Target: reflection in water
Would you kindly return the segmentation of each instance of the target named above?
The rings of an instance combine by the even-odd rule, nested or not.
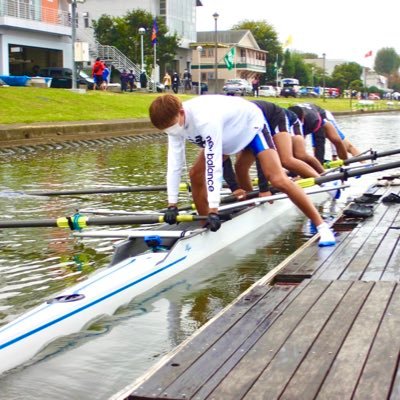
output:
[[[14,400],[24,397],[29,387],[29,399],[105,399],[132,381],[226,306],[240,294],[304,243],[309,236],[309,228],[304,218],[299,216],[264,229],[139,297],[113,315],[98,321],[84,331],[53,343],[25,368],[20,368],[0,377],[0,399]],[[0,165],[0,199],[1,219],[53,218],[71,214],[82,208],[104,208],[136,211],[163,208],[166,201],[166,193],[129,193],[66,197],[41,197],[25,196],[22,190],[37,190],[76,189],[103,186],[142,185],[165,184],[166,146],[165,141],[145,142],[103,147],[85,147],[74,149],[32,153],[11,157]],[[11,229],[0,231],[0,325],[102,267],[106,266],[112,253],[112,242],[104,239],[75,239],[68,232],[49,228],[36,229]],[[394,133],[400,130],[400,119],[397,114],[339,118],[339,123],[351,141],[363,150],[370,148],[385,150],[398,146]],[[346,196],[334,206],[329,202],[320,209],[327,217],[342,207]],[[188,152],[189,162],[196,155],[197,151]],[[365,187],[368,180],[363,180],[361,186]]]

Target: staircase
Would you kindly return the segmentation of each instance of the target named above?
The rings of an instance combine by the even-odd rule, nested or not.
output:
[[[89,36],[84,29],[77,29],[77,37],[82,41],[89,42],[89,54],[92,59],[99,57],[108,64],[112,64],[115,68],[121,72],[124,69],[128,71],[133,70],[137,81],[139,81],[141,70],[139,66],[134,63],[119,50],[113,46],[100,44],[93,36]],[[148,86],[149,90],[156,93],[156,84],[147,74]]]

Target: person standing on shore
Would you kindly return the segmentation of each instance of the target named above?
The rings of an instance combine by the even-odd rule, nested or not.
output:
[[[198,214],[208,215],[207,224],[211,231],[216,231],[222,226],[218,213],[222,183],[223,156],[244,152],[249,152],[259,159],[264,173],[273,186],[285,193],[317,227],[320,237],[319,246],[331,246],[336,244],[334,235],[303,190],[288,178],[283,169],[271,138],[265,130],[265,120],[261,110],[254,104],[243,99],[234,97],[217,95],[199,96],[183,103],[176,95],[166,94],[156,98],[150,106],[149,112],[151,121],[156,128],[168,133],[168,165],[167,178],[168,208],[163,219],[170,224],[175,224],[178,213],[177,206],[181,173],[185,163],[185,139],[204,147],[191,170],[190,176],[196,176],[196,181],[192,182],[192,192]]]
[[[100,57],[97,57],[92,69],[92,77],[93,75],[94,83],[93,90],[100,89],[103,81],[103,72],[105,68],[104,64],[101,60]]]

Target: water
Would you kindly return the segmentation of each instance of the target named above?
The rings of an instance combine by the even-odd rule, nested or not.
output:
[[[213,257],[186,273],[179,275],[133,301],[114,315],[103,319],[80,333],[53,343],[32,361],[0,377],[0,399],[106,399],[134,380],[233,300],[241,293],[304,243],[310,235],[307,221],[299,216],[263,230]],[[166,165],[166,142],[159,140],[109,146],[89,146],[76,149],[45,151],[19,154],[0,161],[0,199],[1,219],[54,218],[72,214],[77,208],[106,208],[132,210],[155,210],[165,206],[166,193],[137,193],[45,198],[24,195],[23,190],[37,190],[76,189],[85,187],[163,184]],[[107,265],[113,250],[111,242],[103,239],[81,240],[71,237],[68,231],[50,228],[8,229],[0,232],[0,326],[63,289],[81,280],[94,271]],[[351,141],[361,149],[389,150],[398,147],[397,133],[400,129],[400,117],[397,113],[338,118],[338,122]],[[343,206],[346,196],[336,204],[326,203],[320,209],[327,218]],[[366,187],[375,178],[361,179],[359,185]],[[188,159],[193,161],[196,151],[188,152]],[[385,161],[394,161],[393,156]]]

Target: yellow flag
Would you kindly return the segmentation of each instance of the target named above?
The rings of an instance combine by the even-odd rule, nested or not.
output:
[[[285,48],[289,47],[292,44],[293,40],[292,35],[289,35],[286,40],[283,46]]]

